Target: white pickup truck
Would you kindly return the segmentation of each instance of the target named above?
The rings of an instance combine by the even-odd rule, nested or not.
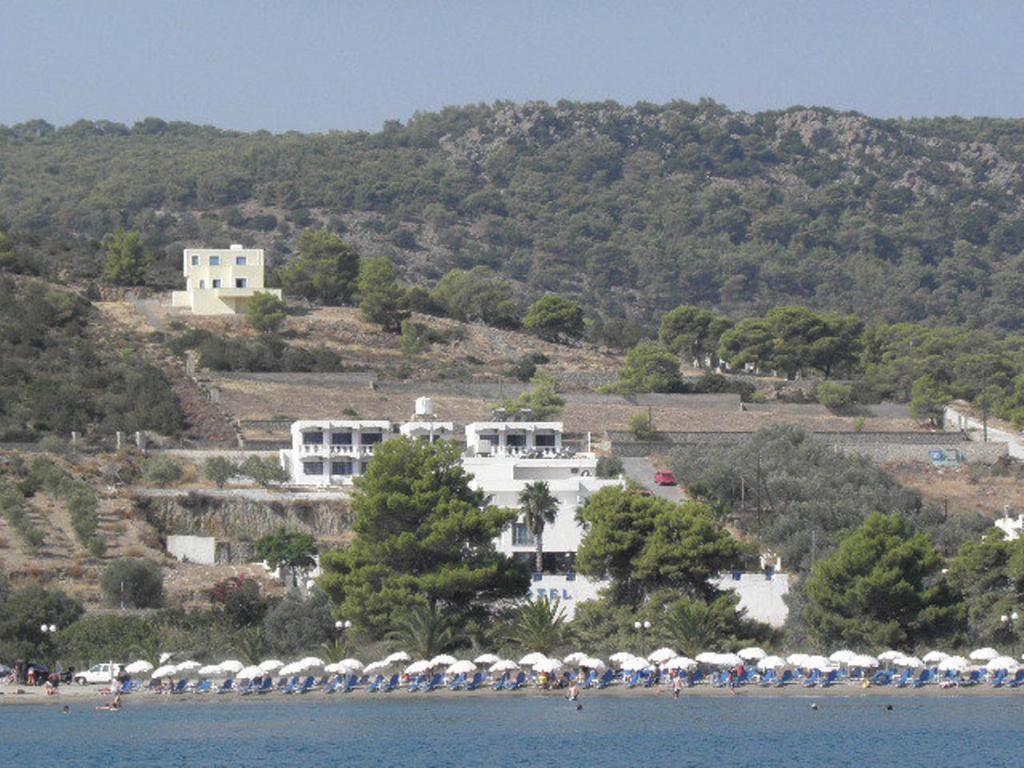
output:
[[[74,676],[74,681],[80,685],[93,684],[110,684],[121,672],[121,665],[110,662],[96,664],[87,670],[77,671]]]

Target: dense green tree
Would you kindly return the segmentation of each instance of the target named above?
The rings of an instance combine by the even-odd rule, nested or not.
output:
[[[650,594],[661,589],[671,589],[702,599],[714,597],[716,591],[707,580],[739,564],[742,549],[738,542],[716,522],[709,507],[696,501],[678,504],[657,497],[645,496],[624,488],[612,487],[603,489],[588,499],[578,512],[578,518],[587,530],[578,551],[577,566],[579,573],[596,578],[611,578],[608,593],[616,602],[637,606]]]
[[[226,483],[240,471],[238,465],[229,459],[221,456],[214,456],[205,460],[203,464],[203,472],[207,479],[216,484],[218,488],[222,488]]]
[[[397,619],[395,629],[387,636],[399,644],[402,649],[421,659],[428,659],[450,650],[462,640],[462,636],[456,632],[449,620],[438,612],[437,608],[423,605],[413,605],[408,611]]]
[[[122,227],[105,237],[104,245],[105,249],[104,276],[107,282],[117,285],[132,286],[141,285],[144,281],[148,261],[146,257],[140,233],[134,231],[126,232]]]
[[[275,295],[268,292],[256,291],[246,304],[246,320],[250,327],[264,334],[273,334],[277,332],[285,321],[287,307],[285,303]]]
[[[261,486],[267,487],[271,485],[285,483],[290,479],[289,473],[274,458],[251,455],[238,466],[238,473],[248,477]]]
[[[300,570],[314,567],[316,563],[315,556],[318,550],[315,540],[311,534],[288,530],[282,527],[271,534],[261,537],[256,543],[256,554],[274,570],[281,569],[289,573],[293,587],[298,585],[298,574]]]
[[[489,268],[480,266],[470,270],[455,269],[444,275],[431,294],[433,301],[438,304],[449,317],[466,322],[481,321],[496,327],[509,328],[519,327],[520,313],[514,301],[512,285],[508,281],[496,278]]]
[[[527,528],[535,538],[535,573],[543,573],[543,535],[545,527],[555,521],[559,507],[558,501],[551,493],[548,483],[542,480],[538,480],[525,485],[518,495],[519,509]]]
[[[304,653],[308,654],[318,649],[322,644],[331,640],[335,630],[329,601],[323,593],[315,590],[310,596],[303,598],[293,594],[283,599],[267,612],[263,625],[263,636],[270,651],[283,656],[297,656]]]
[[[508,638],[524,651],[551,654],[562,647],[565,640],[568,623],[565,609],[557,600],[538,599],[530,601],[524,601],[514,612],[510,618]]]
[[[559,413],[565,405],[565,399],[558,394],[558,382],[553,376],[542,371],[537,371],[531,380],[531,388],[517,397],[502,402],[501,407],[505,409],[507,417],[512,418],[526,410],[530,412],[531,418],[535,420],[547,420]]]
[[[963,607],[939,573],[944,562],[926,535],[913,533],[909,524],[900,516],[875,513],[843,540],[833,555],[815,563],[806,585],[807,603],[805,618],[813,637],[825,647],[896,647],[910,650],[917,644],[950,635],[962,626],[964,615]]]
[[[562,339],[573,339],[581,337],[584,331],[583,310],[576,302],[556,294],[549,294],[534,302],[530,307],[523,324],[526,330],[550,341],[556,342]]]
[[[295,255],[279,273],[280,280],[286,294],[290,296],[297,296],[326,305],[348,304],[355,294],[360,262],[358,253],[337,235],[327,230],[305,229],[295,245]]]
[[[66,668],[71,664],[81,669],[102,661],[133,659],[137,648],[144,644],[152,643],[158,645],[160,641],[160,626],[146,617],[126,614],[108,614],[104,615],[88,615],[59,630],[56,636],[56,654]]]
[[[58,590],[49,590],[39,585],[30,585],[12,592],[6,601],[0,604],[0,658],[14,660],[37,660],[43,662],[52,661],[54,656],[53,637],[42,632],[41,627],[44,622],[61,630],[74,624],[85,612],[80,601]]]
[[[617,380],[612,388],[621,394],[633,394],[651,392],[663,393],[676,391],[682,386],[679,371],[679,359],[660,344],[650,341],[643,341],[630,350],[626,357],[624,364],[617,373]]]
[[[751,365],[758,371],[773,365],[775,342],[772,331],[767,322],[759,318],[747,318],[721,335],[717,355],[736,369]]]
[[[529,582],[527,573],[494,549],[494,539],[515,517],[515,512],[490,507],[482,493],[471,489],[456,446],[395,438],[379,446],[366,474],[357,480],[351,506],[356,537],[350,548],[325,554],[320,562],[324,573],[320,582],[340,614],[378,638],[394,627],[412,606],[422,605],[442,613],[457,629],[470,619],[482,620],[491,614],[495,603],[524,595]]]
[[[941,427],[943,422],[945,405],[952,399],[947,389],[937,382],[931,376],[925,375],[915,381],[912,388],[910,406],[911,415],[918,419],[927,420],[934,426]]]
[[[164,594],[162,569],[155,561],[138,558],[126,558],[116,560],[106,567],[100,579],[100,584],[107,602],[110,606],[122,606],[132,608],[154,608],[162,606]]]
[[[259,626],[265,616],[269,607],[267,600],[263,596],[260,584],[256,579],[241,575],[220,580],[210,589],[210,599],[212,604],[220,607],[224,615],[234,626],[241,627]]]
[[[636,440],[643,442],[647,442],[653,440],[657,435],[657,433],[650,410],[644,410],[633,413],[629,420],[629,431]]]
[[[684,356],[687,362],[696,359],[697,366],[703,368],[705,364],[705,358],[711,356],[712,368],[717,361],[717,351],[722,334],[731,328],[733,324],[729,318],[711,311],[691,305],[684,305],[676,308],[662,317],[659,333],[659,339],[664,346],[674,354]]]
[[[405,305],[405,295],[397,280],[397,275],[389,259],[385,255],[362,260],[357,284],[361,311],[367,321],[381,325],[386,331],[399,332],[403,320],[408,317],[408,311]]]
[[[852,404],[853,400],[853,390],[850,385],[827,381],[818,383],[814,389],[814,396],[818,403],[834,411],[840,411]]]
[[[955,557],[949,561],[948,578],[950,585],[964,596],[967,612],[967,627],[971,643],[978,645],[1003,645],[1013,648],[1020,645],[1019,627],[1002,621],[1000,617],[1010,615],[1024,604],[1024,538],[1008,542],[1001,530],[992,527],[983,540],[966,542]]]

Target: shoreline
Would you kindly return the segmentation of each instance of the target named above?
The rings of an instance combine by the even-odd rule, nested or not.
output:
[[[196,703],[262,702],[267,701],[422,700],[528,698],[566,698],[566,689],[547,691],[535,688],[524,688],[517,691],[495,691],[487,688],[474,691],[454,691],[446,689],[415,693],[400,689],[390,693],[369,693],[363,690],[327,695],[320,691],[301,694],[286,695],[276,692],[270,694],[242,696],[236,693],[220,695],[216,693],[164,695],[143,692],[133,693],[123,698],[124,707],[128,709],[139,704],[150,705]],[[982,684],[976,686],[944,689],[934,686],[916,688],[834,686],[827,689],[790,686],[780,688],[742,687],[733,697],[727,689],[701,685],[683,690],[681,699],[724,697],[728,699],[821,698],[862,699],[888,696],[910,700],[915,698],[1008,697],[1024,694],[1024,689],[996,688]],[[59,694],[47,696],[43,688],[32,689],[22,686],[0,686],[0,706],[95,705],[109,704],[112,695],[100,692],[100,686],[67,685],[59,688]],[[672,691],[667,688],[637,689],[615,686],[600,690],[582,690],[581,701],[603,698],[650,698],[672,702]]]

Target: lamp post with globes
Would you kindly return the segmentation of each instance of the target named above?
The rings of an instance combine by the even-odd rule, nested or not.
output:
[[[1017,642],[1017,625],[1021,616],[1016,610],[1009,614],[1004,614],[1000,616],[1000,621],[1005,628],[1012,639],[1013,654],[1016,658],[1019,649]]]
[[[652,626],[651,621],[635,621],[633,626],[636,631],[638,636],[638,640],[642,656],[646,659],[646,642],[645,633],[649,631]]]
[[[56,625],[44,623],[40,625],[40,632],[42,633],[43,639],[41,646],[47,648],[48,652],[47,656],[53,656],[53,637],[58,629]],[[51,657],[46,660],[52,664],[53,660]]]

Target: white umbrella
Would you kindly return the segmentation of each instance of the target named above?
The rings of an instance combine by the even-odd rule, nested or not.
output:
[[[421,674],[432,668],[428,660],[421,660],[412,663],[407,666],[404,671],[404,674],[411,675],[416,675]]]
[[[202,677],[210,677],[220,675],[222,671],[220,665],[205,665],[207,666],[200,667],[197,674]]]
[[[916,657],[910,656],[903,656],[892,660],[893,666],[903,667],[913,669],[918,669],[924,666],[924,663]]]
[[[825,671],[832,669],[836,665],[828,659],[819,655],[814,655],[807,657],[802,666],[803,668],[812,670]]]
[[[218,665],[220,670],[229,673],[236,673],[246,666],[237,660],[227,660],[222,662]],[[265,671],[269,671],[261,663],[259,667]]]
[[[667,647],[662,647],[649,654],[647,658],[656,664],[660,664],[673,658],[678,655],[676,651]]]
[[[129,664],[124,668],[124,672],[131,674],[143,674],[152,671],[154,668],[150,662],[143,660],[138,660]]]
[[[879,661],[886,662],[890,662],[895,659],[904,656],[902,652],[894,650],[888,650],[878,655]]]
[[[694,660],[684,656],[678,656],[667,661],[660,666],[664,669],[672,669],[689,670],[695,668],[698,663]]]
[[[836,662],[842,664],[849,664],[851,658],[855,657],[857,654],[851,650],[846,649],[840,650],[833,653],[828,657],[830,661]]]
[[[399,651],[391,654],[383,660],[389,664],[394,664],[408,662],[412,660],[411,656],[407,653],[403,651]]]
[[[296,662],[292,662],[281,667],[277,672],[282,676],[289,676],[297,674],[302,671],[301,665]]]
[[[474,662],[479,665],[491,665],[501,660],[501,658],[495,654],[488,653],[484,653],[474,659]]]
[[[732,653],[725,653],[721,654],[717,654],[717,658],[714,663],[718,666],[733,666],[741,664],[743,660],[736,654]]]
[[[438,667],[442,666],[447,667],[456,662],[456,658],[447,654],[439,654],[429,660],[432,667]]]
[[[161,653],[158,660],[160,665],[164,665],[174,654],[164,652],[166,653]]]
[[[620,663],[621,668],[626,671],[639,671],[645,669],[650,668],[651,664],[644,659],[639,657],[633,657]]]
[[[609,660],[614,664],[618,664],[624,661],[629,659],[634,658],[634,655],[628,652],[623,651],[621,652],[617,652],[609,656]]]
[[[508,660],[499,660],[489,667],[489,672],[502,672],[517,670],[519,667],[515,662]]]
[[[795,667],[803,668],[808,658],[810,658],[807,654],[799,653],[794,653],[786,657],[787,663]]]
[[[325,662],[318,657],[309,656],[302,659],[298,662],[304,669],[318,668],[324,666]],[[408,660],[407,656],[404,660]]]
[[[593,670],[602,670],[606,668],[606,664],[600,659],[593,657],[583,658],[579,663],[580,667]]]
[[[876,668],[880,665],[878,659],[868,655],[860,654],[854,654],[854,656],[847,662],[849,666],[863,668]]]
[[[787,664],[786,660],[778,656],[766,656],[757,662],[757,668],[762,671],[770,669],[775,670],[785,667]]]
[[[186,672],[194,670],[200,668],[202,665],[195,661],[188,660],[175,665],[177,672]]]
[[[475,672],[477,669],[476,665],[472,662],[467,660],[458,660],[447,668],[447,673],[452,674],[465,674]]]
[[[270,659],[262,662],[258,665],[263,671],[269,673],[280,669],[285,665],[282,661],[274,659]]]
[[[575,652],[565,656],[563,660],[565,664],[575,665],[579,665],[579,662],[589,657],[585,653],[581,652]]]
[[[545,673],[552,673],[561,668],[562,664],[561,660],[550,658],[546,658],[533,665],[535,671]]]
[[[152,671],[151,678],[159,678],[168,677],[174,675],[178,669],[173,665],[163,665]]]
[[[757,661],[767,656],[767,652],[758,647],[748,647],[740,650],[737,654],[740,658],[746,661]]]
[[[520,666],[534,666],[541,662],[545,661],[547,658],[544,654],[537,652],[532,652],[522,657],[518,662]]]
[[[951,671],[962,672],[970,666],[969,660],[961,656],[951,656],[939,662],[938,669],[941,671]]]
[[[1021,666],[1014,658],[1007,656],[999,656],[989,661],[986,665],[986,669],[990,672],[994,672],[1003,670],[1008,671],[1015,671]]]
[[[372,674],[388,668],[390,665],[387,661],[381,660],[369,664],[364,668],[363,672],[367,674]]]
[[[346,668],[350,670],[357,671],[363,670],[364,666],[358,659],[352,658],[346,658],[337,663],[344,664]]]
[[[984,647],[973,651],[968,655],[971,660],[987,662],[999,657],[1002,654],[990,647]]]
[[[265,673],[259,666],[253,665],[242,668],[238,673],[237,678],[245,680],[250,680],[263,677]]]
[[[941,662],[950,657],[950,655],[944,652],[936,650],[930,651],[922,657],[922,661],[928,664],[936,664]]]
[[[329,664],[324,667],[324,672],[331,674],[336,674],[338,673],[347,674],[349,670],[343,662],[336,662],[335,663]]]
[[[720,654],[715,652],[705,651],[697,655],[695,659],[698,663],[705,664],[717,664]]]

